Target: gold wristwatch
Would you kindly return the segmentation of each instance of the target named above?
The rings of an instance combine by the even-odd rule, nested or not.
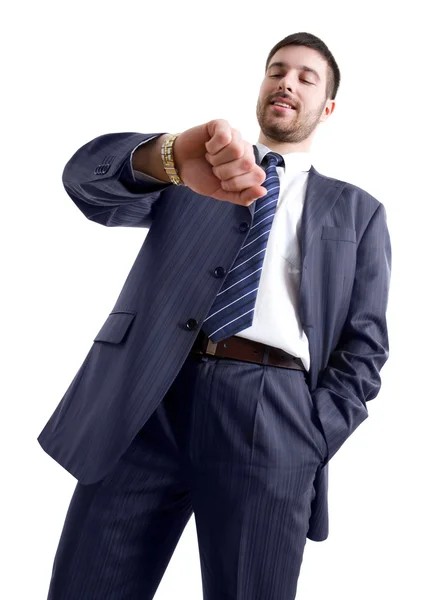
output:
[[[175,141],[179,134],[171,134],[162,142],[161,152],[163,164],[164,169],[170,180],[173,184],[178,185],[185,185],[181,179],[175,167],[174,160],[173,152],[173,148]]]

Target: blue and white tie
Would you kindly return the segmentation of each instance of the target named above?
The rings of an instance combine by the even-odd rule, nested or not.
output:
[[[209,315],[204,321],[202,327],[203,332],[215,343],[234,335],[252,325],[254,310],[267,244],[273,221],[278,200],[280,185],[276,167],[285,164],[282,155],[269,151],[264,158],[268,160],[268,165],[265,170],[266,178],[262,185],[268,190],[266,195],[256,200],[253,222],[247,237],[210,310]]]

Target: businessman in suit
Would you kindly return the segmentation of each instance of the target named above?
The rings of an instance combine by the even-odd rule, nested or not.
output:
[[[67,514],[53,566],[48,598],[55,600],[152,599],[187,521],[195,514],[205,600],[291,600],[295,597],[306,538],[320,542],[328,537],[328,463],[345,441],[368,415],[366,403],[377,396],[381,384],[380,371],[389,354],[386,315],[391,267],[391,249],[384,205],[358,186],[320,174],[311,164],[309,151],[316,128],[333,113],[340,75],[336,61],[322,40],[308,33],[296,33],[278,42],[269,54],[257,104],[260,136],[253,146],[221,118],[177,134],[116,133],[99,136],[78,149],[63,169],[63,183],[68,194],[88,219],[104,226],[145,227],[149,231],[113,308],[96,335],[87,356],[38,439],[44,450],[78,480]]]

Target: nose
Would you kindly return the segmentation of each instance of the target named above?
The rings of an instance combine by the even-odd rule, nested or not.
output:
[[[292,88],[289,84],[288,86],[284,80],[283,79],[280,83],[279,88],[283,90],[287,90],[292,93]]]

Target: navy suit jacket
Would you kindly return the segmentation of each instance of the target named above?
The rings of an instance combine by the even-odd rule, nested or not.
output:
[[[161,401],[183,365],[224,279],[216,275],[215,268],[221,266],[229,271],[247,236],[238,226],[242,222],[252,223],[255,204],[242,206],[198,194],[184,186],[134,182],[130,166],[130,153],[138,143],[160,134],[123,132],[101,135],[79,148],[65,165],[62,178],[66,192],[89,220],[108,227],[120,226],[150,228],[112,310],[103,323],[76,375],[38,438],[43,449],[81,483],[93,483],[107,475]],[[328,537],[328,463],[344,442],[368,415],[366,403],[377,396],[381,385],[380,371],[388,357],[389,349],[386,316],[391,268],[391,248],[384,205],[368,193],[352,184],[322,175],[311,166],[300,228],[301,272],[299,303],[300,319],[309,341],[311,363],[307,380],[328,452],[315,477],[308,538],[320,542]]]

